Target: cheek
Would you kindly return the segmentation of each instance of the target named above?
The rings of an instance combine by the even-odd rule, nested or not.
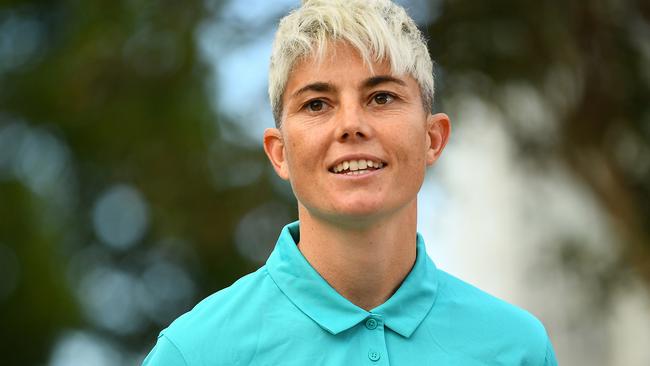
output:
[[[288,142],[286,148],[286,154],[290,179],[294,180],[301,176],[313,174],[315,169],[318,167],[318,158],[321,154],[318,143],[306,135],[291,134],[287,136]]]
[[[409,165],[424,165],[426,161],[427,143],[427,135],[422,131],[413,131],[413,132],[404,136],[400,144],[401,148],[399,149],[398,158],[402,161],[408,161]]]

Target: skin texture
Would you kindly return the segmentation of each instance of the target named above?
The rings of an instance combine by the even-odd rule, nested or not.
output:
[[[367,310],[378,306],[390,297],[408,274],[415,260],[416,250],[415,244],[417,209],[416,196],[423,182],[426,168],[437,160],[449,138],[450,122],[445,114],[430,115],[423,106],[417,81],[408,75],[393,75],[387,62],[374,63],[370,69],[353,47],[343,42],[330,43],[322,60],[311,57],[300,60],[291,72],[283,98],[282,129],[268,128],[264,136],[265,151],[278,175],[290,182],[297,198],[301,232],[299,248],[309,262],[333,288],[353,303]],[[365,175],[352,176],[332,173],[331,167],[341,160],[360,157],[384,162],[385,167]]]

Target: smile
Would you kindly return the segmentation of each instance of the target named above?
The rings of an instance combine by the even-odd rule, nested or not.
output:
[[[360,160],[349,160],[341,162],[328,170],[333,173],[337,174],[352,175],[360,175],[369,173],[376,170],[382,169],[385,165],[385,163],[378,161],[368,160],[362,159]]]

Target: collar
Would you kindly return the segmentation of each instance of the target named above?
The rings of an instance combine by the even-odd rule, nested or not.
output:
[[[418,232],[416,242],[417,248],[415,264],[396,292],[384,303],[368,312],[352,303],[331,287],[309,263],[296,246],[296,241],[299,241],[299,220],[284,227],[272,252],[266,263],[269,274],[278,287],[296,307],[327,331],[335,335],[354,326],[371,315],[379,315],[390,329],[405,337],[409,337],[424,319],[435,302],[437,287],[436,267],[427,254],[423,238]]]

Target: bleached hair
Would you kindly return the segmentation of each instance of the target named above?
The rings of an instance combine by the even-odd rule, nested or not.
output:
[[[390,64],[392,73],[396,75],[410,74],[418,83],[425,108],[429,113],[432,109],[434,86],[432,63],[424,38],[414,22],[402,7],[387,0],[303,0],[301,7],[293,11],[281,20],[274,40],[269,73],[269,96],[276,125],[280,128],[283,105],[282,99],[290,73],[295,63],[301,58],[312,56],[322,59],[329,41],[344,41],[355,47],[366,64],[387,60]]]

